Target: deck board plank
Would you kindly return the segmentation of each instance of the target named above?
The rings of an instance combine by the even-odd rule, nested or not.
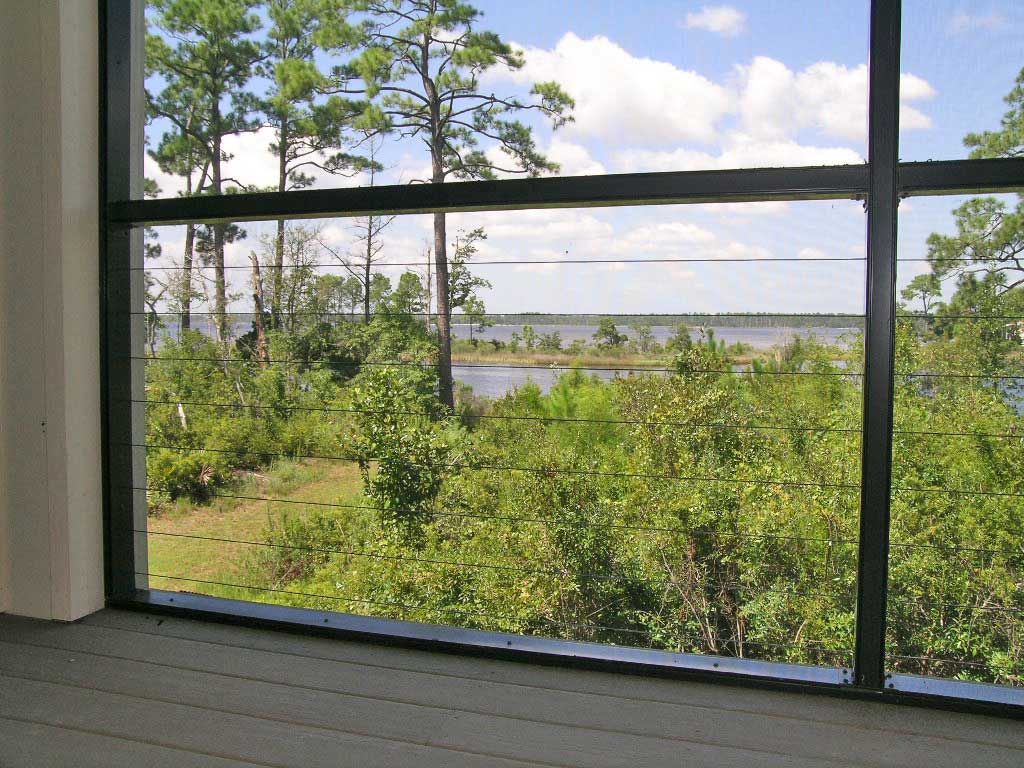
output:
[[[0,717],[16,717],[57,726],[103,733],[129,740],[141,741],[193,751],[214,753],[220,756],[261,765],[302,768],[416,768],[433,765],[480,768],[494,766],[521,768],[531,763],[430,747],[425,744],[411,744],[315,728],[297,723],[283,723],[180,704],[141,698],[100,690],[0,675]]]
[[[852,754],[869,763],[929,767],[938,759],[955,756],[997,763],[1006,751],[978,741],[969,742],[933,735],[903,734],[899,740],[871,738],[865,748],[865,730],[839,722],[823,723],[776,713],[768,714],[721,710],[697,705],[637,701],[623,697],[546,689],[493,681],[483,682],[428,673],[359,665],[351,662],[292,656],[283,665],[280,653],[115,630],[89,625],[62,627],[28,622],[12,633],[0,625],[0,639],[137,661],[153,660],[182,669],[228,675],[245,679],[401,703],[412,703],[486,715],[500,715],[542,723],[685,741],[699,739],[709,744],[846,762]]]
[[[531,665],[341,641],[121,611],[104,611],[82,622],[63,625],[0,615],[0,716],[33,723],[0,720],[0,766],[28,764],[30,759],[7,760],[31,735],[53,732],[51,755],[69,754],[79,736],[88,759],[108,749],[155,758],[102,764],[228,766],[257,765],[634,766],[787,766],[791,768],[838,768],[842,766],[1024,766],[1024,729],[1016,722],[906,707]],[[164,753],[176,749],[193,762],[168,762]]]
[[[695,705],[711,709],[793,717],[831,725],[835,723],[899,735],[942,735],[952,739],[1024,749],[1024,728],[997,718],[852,700],[841,700],[829,696],[778,692],[735,686],[680,682],[658,678],[571,669],[478,658],[297,635],[286,635],[254,629],[137,612],[105,610],[85,619],[86,624],[212,643],[219,645],[282,652],[314,658],[342,661],[368,666],[426,672],[471,680],[509,683],[544,690],[572,691],[649,702]]]
[[[0,718],[0,764],[5,768],[38,768],[68,766],[79,768],[206,768],[252,768],[258,764],[196,753],[79,730],[74,730],[43,724]]]
[[[0,674],[23,674],[34,680],[77,686],[101,693],[123,694],[150,701],[179,703],[209,711],[253,717],[280,724],[293,724],[411,744],[420,741],[432,746],[542,764],[547,762],[581,767],[610,768],[622,765],[624,754],[641,765],[674,765],[679,759],[692,766],[790,765],[795,766],[850,766],[848,761],[811,760],[780,753],[710,744],[700,740],[679,741],[543,723],[414,704],[392,702],[271,683],[85,654],[0,643]]]

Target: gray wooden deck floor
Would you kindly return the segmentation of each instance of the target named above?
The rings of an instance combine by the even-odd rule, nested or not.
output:
[[[567,670],[357,644],[108,610],[71,625],[0,616],[0,767],[98,766],[230,766],[389,766],[780,766],[1024,766],[1024,725],[1010,721],[809,696]]]

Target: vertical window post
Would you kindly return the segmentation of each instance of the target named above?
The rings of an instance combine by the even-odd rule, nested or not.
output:
[[[877,690],[885,686],[885,646],[892,453],[896,295],[896,261],[898,140],[901,0],[871,0],[869,75],[869,184],[867,222],[867,280],[861,498],[854,678],[856,685]]]
[[[106,203],[141,198],[142,184],[144,101],[142,97],[144,28],[141,1],[103,0],[101,7],[102,52],[104,77],[101,98],[101,159],[100,187],[103,239],[101,269],[103,364],[106,550],[107,596],[112,601],[131,599],[136,589],[135,572],[147,570],[136,561],[136,530],[145,523],[145,494],[134,489],[145,488],[145,451],[134,447],[133,433],[145,431],[145,406],[136,411],[134,402],[144,390],[144,369],[133,366],[143,340],[138,323],[133,321],[132,306],[140,303],[145,279],[142,268],[142,230],[129,224],[109,221]]]

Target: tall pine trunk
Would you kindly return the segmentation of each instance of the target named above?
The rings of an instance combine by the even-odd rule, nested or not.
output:
[[[229,328],[227,316],[226,279],[224,252],[225,228],[223,224],[215,224],[213,228],[214,240],[215,305],[214,310],[216,318],[218,337],[220,341],[225,342],[229,339]]]
[[[217,326],[219,341],[226,342],[229,336],[227,317],[227,304],[225,262],[225,225],[221,223],[213,224],[215,289],[214,310]],[[222,194],[222,138],[219,131],[221,123],[219,110],[215,107],[213,112],[214,138],[211,162],[212,168],[212,194],[217,195]]]
[[[366,251],[363,280],[363,300],[364,322],[368,326],[371,322],[370,290],[372,277],[373,243],[373,237],[374,217],[370,216],[367,220]]]
[[[271,311],[272,317],[272,327],[279,330],[282,326],[281,313],[281,306],[283,291],[284,250],[285,243],[286,223],[284,219],[278,219],[275,243],[274,267],[272,279]]]
[[[183,258],[183,284],[180,304],[181,308],[179,323],[179,332],[191,328],[192,273],[194,254],[195,232],[195,225],[189,222],[186,226],[186,233]],[[186,180],[186,196],[192,196],[193,192],[192,167],[192,153],[189,149],[188,162],[188,170]]]
[[[283,292],[283,278],[285,239],[285,219],[278,219],[275,246],[274,272],[272,278],[272,293],[271,300],[272,326],[278,330],[281,326],[280,310]],[[287,117],[282,114],[279,118],[279,131],[278,154],[279,158],[278,175],[278,192],[287,191],[288,170],[287,161],[287,150],[289,138],[287,132],[288,126]]]
[[[195,232],[195,224],[186,224],[186,234],[183,261],[183,282],[181,302],[180,330],[189,330],[191,326],[192,271],[193,267]]]
[[[446,244],[446,213],[440,212],[433,215],[435,274],[437,293],[437,316],[439,359],[439,398],[442,405],[454,410],[454,387],[452,371],[449,282],[449,274]],[[419,70],[422,77],[430,113],[430,148],[432,167],[432,183],[441,184],[445,182],[444,159],[445,144],[442,130],[441,105],[435,85],[428,75],[430,42],[429,34],[425,32],[421,52],[422,58]],[[435,6],[432,4],[430,13],[434,13]]]
[[[448,282],[449,278],[446,245],[446,213],[433,213],[435,282],[437,298],[436,320],[438,331],[439,358],[438,362],[439,376],[439,396],[442,404],[450,408],[454,408],[454,388],[452,366],[450,315]]]

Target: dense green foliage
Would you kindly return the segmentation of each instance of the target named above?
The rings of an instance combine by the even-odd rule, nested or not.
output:
[[[271,332],[274,356],[297,364],[220,363],[220,345],[192,331],[181,342],[167,341],[149,370],[149,443],[207,449],[149,451],[150,486],[170,495],[201,495],[280,456],[326,456],[359,464],[366,496],[358,504],[274,517],[266,535],[276,546],[253,566],[253,584],[286,585],[299,595],[277,594],[273,599],[428,621],[677,650],[844,665],[852,648],[858,502],[860,391],[856,368],[834,362],[836,349],[797,340],[749,369],[734,371],[725,349],[712,339],[686,345],[666,359],[678,373],[629,375],[610,381],[570,371],[546,394],[530,383],[493,402],[467,397],[454,414],[438,406],[434,344],[417,316],[392,311],[367,326],[357,322],[298,325],[292,338]],[[1024,474],[1020,416],[991,380],[904,378],[898,388],[890,629],[894,654],[925,659],[895,661],[903,668],[1018,683],[1024,670],[1020,649],[1024,518],[1013,496],[963,497],[934,492],[943,488],[1021,493]],[[903,370],[978,370],[979,361],[997,357],[1013,368],[1017,349],[1004,338],[976,334],[976,324],[958,321],[940,333],[909,316],[900,324],[899,353]],[[231,409],[161,403],[232,402]],[[932,433],[980,433],[993,437],[939,437]],[[373,362],[402,360],[411,365],[377,366]],[[331,348],[338,364],[318,361]]]

